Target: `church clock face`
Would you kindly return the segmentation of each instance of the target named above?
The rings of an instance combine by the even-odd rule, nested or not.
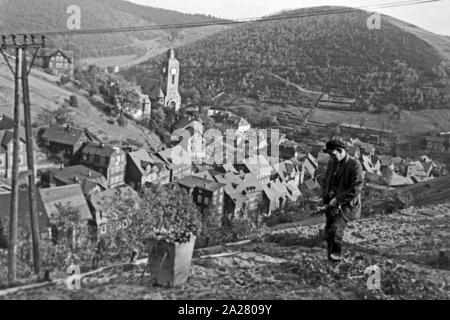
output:
[[[171,73],[173,76],[177,74],[178,70],[176,68],[172,68],[171,71]]]

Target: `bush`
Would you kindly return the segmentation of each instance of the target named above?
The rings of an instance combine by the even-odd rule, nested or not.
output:
[[[118,119],[117,121],[118,125],[122,127],[126,127],[128,125],[128,121],[122,114]]]
[[[397,190],[395,191],[390,193],[387,198],[386,200],[387,208],[388,213],[393,213],[404,209],[412,205],[413,201],[413,197],[411,193],[407,191],[403,190]]]
[[[173,242],[178,242],[182,243],[188,241],[191,234],[198,235],[201,231],[201,223],[198,210],[189,194],[182,192],[175,192],[167,186],[160,186],[156,185],[144,190],[142,198],[137,201],[132,197],[109,197],[104,206],[104,211],[108,218],[108,224],[123,224],[123,221],[127,220],[127,227],[120,228],[107,233],[102,239],[104,246],[106,259],[115,260],[122,260],[129,257],[129,253],[134,249],[142,253],[145,249],[145,241],[151,238]]]
[[[77,97],[75,95],[71,95],[69,101],[70,106],[74,108],[78,108],[79,106]]]
[[[231,232],[233,239],[233,241],[237,241],[237,240],[246,238],[254,234],[254,233],[257,229],[256,225],[249,218],[245,217],[238,217],[233,219],[231,223]]]

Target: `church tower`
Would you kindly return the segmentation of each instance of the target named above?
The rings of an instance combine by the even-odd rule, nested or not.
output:
[[[169,49],[169,58],[166,73],[167,82],[166,83],[166,93],[164,106],[175,109],[176,113],[180,109],[181,103],[181,97],[178,90],[180,69],[179,68],[179,62],[175,57],[175,53],[173,49]]]

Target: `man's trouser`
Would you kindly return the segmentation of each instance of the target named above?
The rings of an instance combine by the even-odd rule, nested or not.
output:
[[[326,211],[326,223],[324,231],[324,238],[327,243],[327,249],[328,257],[333,254],[341,256],[342,250],[343,240],[345,228],[347,223],[343,216],[341,212],[338,208],[333,208]]]

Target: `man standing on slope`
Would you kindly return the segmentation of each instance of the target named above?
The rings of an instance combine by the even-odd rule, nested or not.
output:
[[[324,231],[324,238],[327,243],[327,247],[328,259],[333,262],[339,262],[341,258],[344,233],[346,225],[349,221],[353,221],[361,218],[361,193],[363,186],[363,176],[361,164],[355,159],[349,156],[346,150],[346,146],[343,142],[336,140],[332,140],[326,143],[326,148],[324,152],[329,154],[331,158],[328,165],[323,186],[323,201],[326,218],[326,223]]]

